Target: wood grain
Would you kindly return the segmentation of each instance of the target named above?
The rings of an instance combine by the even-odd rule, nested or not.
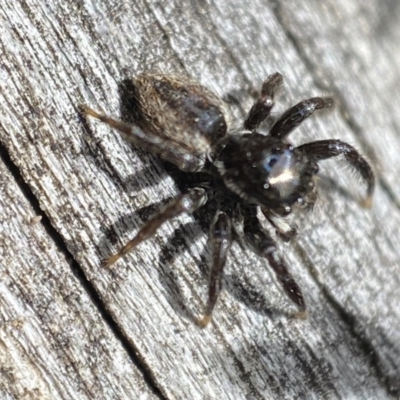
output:
[[[83,279],[78,279],[72,260],[67,260],[43,225],[43,217],[39,222],[35,211],[2,161],[0,161],[0,208],[1,212],[0,245],[1,266],[0,271],[0,397],[4,399],[87,399],[100,398],[117,399],[124,398],[153,399],[157,398],[127,353],[94,304],[92,298],[85,290]]]
[[[6,226],[7,218],[14,218],[29,206],[13,207],[18,196],[2,195],[0,241],[3,255],[0,298],[4,299],[18,281],[18,303],[2,301],[2,356],[7,362],[0,378],[0,390],[13,399],[32,384],[20,373],[24,362],[43,368],[31,377],[49,398],[142,398],[195,399],[395,398],[400,396],[399,272],[400,268],[399,223],[399,95],[400,47],[397,3],[346,1],[302,2],[255,0],[245,6],[236,0],[198,2],[116,1],[56,1],[45,3],[31,0],[0,6],[0,108],[2,112],[0,138],[7,168],[20,174],[31,202],[37,202],[53,230],[28,246],[15,240],[27,232],[25,225]],[[371,158],[379,179],[372,210],[363,210],[357,203],[365,190],[337,159],[321,163],[320,199],[313,213],[298,216],[299,238],[279,246],[305,295],[310,317],[303,322],[290,316],[295,309],[279,287],[267,263],[235,243],[230,254],[223,293],[210,326],[202,331],[192,321],[202,313],[206,297],[209,253],[207,249],[207,217],[185,216],[163,226],[158,234],[120,262],[111,271],[100,267],[100,262],[128,240],[160,204],[179,193],[179,184],[168,175],[158,158],[133,148],[104,125],[80,119],[77,107],[81,102],[118,118],[122,81],[142,71],[188,74],[221,95],[234,92],[242,107],[231,106],[238,125],[252,101],[244,89],[257,88],[268,74],[278,71],[284,75],[285,85],[276,108],[277,113],[300,99],[317,95],[333,95],[338,106],[333,112],[315,116],[292,135],[294,144],[333,137],[353,144]],[[60,333],[92,317],[101,327],[120,356],[113,358],[105,346],[100,351],[89,337],[82,339],[87,351],[79,351],[80,363],[53,354],[60,344],[43,339],[47,329],[44,315]],[[74,262],[69,271],[63,260],[52,261],[57,283],[41,303],[33,300],[51,272],[47,250],[56,246]],[[68,306],[56,299],[73,289],[86,299]],[[108,365],[102,369],[102,379],[116,384],[99,385],[96,372],[99,365]],[[40,274],[32,268],[32,250],[41,261]],[[37,333],[16,338],[15,332],[30,328]],[[33,316],[16,329],[13,324],[28,313]],[[33,346],[28,362],[21,346]],[[65,321],[60,318],[65,306],[71,314]],[[13,377],[16,386],[11,385],[8,370],[16,371]],[[67,381],[72,392],[61,391]],[[42,229],[42,221],[28,229]],[[44,398],[31,390],[31,398]],[[72,274],[81,274],[81,279],[73,281]]]

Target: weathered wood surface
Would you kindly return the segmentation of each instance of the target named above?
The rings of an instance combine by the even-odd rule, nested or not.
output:
[[[0,139],[8,168],[16,167],[31,194],[53,226],[46,235],[40,225],[28,226],[22,222],[33,213],[7,172],[1,172],[2,193],[0,242],[1,256],[1,361],[0,394],[5,398],[121,398],[158,397],[172,399],[395,398],[400,396],[400,277],[399,212],[400,176],[400,31],[397,2],[325,1],[253,1],[245,6],[238,0],[205,2],[79,1],[36,2],[29,0],[0,6],[0,52],[1,56],[0,107],[2,112]],[[310,316],[305,322],[289,317],[294,308],[283,294],[266,262],[235,245],[232,249],[223,293],[211,325],[203,331],[195,326],[192,318],[201,314],[207,290],[207,259],[205,223],[189,215],[164,226],[156,237],[140,247],[110,271],[100,267],[100,260],[119,248],[155,209],[153,205],[179,193],[176,185],[157,158],[134,149],[105,127],[92,121],[86,128],[77,114],[77,104],[84,103],[119,116],[119,82],[144,70],[190,74],[221,95],[245,87],[258,86],[269,73],[279,70],[286,79],[277,112],[304,97],[333,94],[339,104],[334,112],[308,120],[293,136],[294,143],[334,137],[353,143],[373,159],[379,178],[372,210],[361,210],[356,201],[364,192],[335,160],[322,164],[321,197],[313,213],[299,216],[300,235],[293,243],[280,246],[306,297]],[[252,101],[243,91],[239,97],[244,109],[234,110],[239,118]],[[71,269],[58,253],[56,247],[74,260]],[[147,376],[144,384],[137,369]]]
[[[3,162],[0,160],[0,257],[0,399],[93,399],[97,398],[118,399],[124,398],[147,399],[158,399],[113,332],[107,325],[92,299],[82,285],[82,280],[74,276],[76,272],[51,238]]]

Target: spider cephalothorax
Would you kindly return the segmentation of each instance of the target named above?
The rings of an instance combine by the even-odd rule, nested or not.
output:
[[[312,206],[316,199],[316,187],[315,176],[318,171],[318,161],[336,156],[343,155],[347,162],[358,171],[368,186],[365,204],[369,206],[374,188],[374,174],[368,162],[350,145],[339,140],[324,140],[308,143],[295,147],[286,141],[286,137],[303,121],[317,110],[329,107],[333,104],[332,99],[318,97],[305,100],[290,108],[277,119],[267,134],[257,132],[259,125],[270,115],[276,90],[283,82],[282,76],[276,72],[264,81],[260,94],[245,119],[242,131],[230,131],[225,102],[206,88],[186,78],[162,75],[140,75],[133,80],[135,107],[134,113],[136,121],[131,123],[114,120],[85,106],[81,107],[84,115],[94,117],[118,130],[126,140],[143,149],[157,154],[183,171],[207,173],[210,178],[180,196],[148,221],[139,231],[136,236],[114,255],[103,262],[104,266],[109,266],[142,242],[152,236],[162,223],[183,213],[192,213],[209,201],[216,201],[217,210],[211,225],[212,266],[209,287],[209,294],[204,317],[198,321],[204,327],[209,321],[222,286],[223,271],[232,238],[232,218],[239,218],[245,240],[254,251],[268,260],[283,288],[292,301],[297,304],[301,314],[305,311],[305,302],[300,289],[291,275],[284,261],[277,252],[276,245],[269,233],[262,227],[257,215],[258,207],[272,224],[281,238],[288,240],[296,234],[296,229],[283,218],[295,210]]]

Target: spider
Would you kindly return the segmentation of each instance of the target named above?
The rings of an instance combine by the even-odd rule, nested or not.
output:
[[[276,235],[287,242],[297,234],[297,228],[284,218],[293,212],[312,207],[317,198],[316,176],[319,161],[341,155],[357,170],[367,185],[367,195],[363,205],[370,207],[375,183],[374,173],[366,160],[350,145],[339,140],[320,140],[294,147],[285,139],[300,124],[318,110],[331,107],[334,103],[331,98],[314,97],[300,102],[283,113],[266,133],[259,132],[259,125],[270,115],[276,92],[283,82],[282,74],[274,73],[263,82],[260,92],[244,121],[242,130],[230,130],[227,106],[224,101],[205,87],[185,77],[143,74],[136,77],[133,81],[135,105],[134,109],[135,121],[131,123],[116,120],[85,106],[81,106],[83,115],[93,117],[116,129],[124,138],[135,146],[156,154],[182,171],[190,173],[199,173],[203,181],[174,200],[145,223],[135,236],[115,254],[102,262],[103,266],[110,266],[145,240],[150,239],[163,223],[184,213],[192,213],[210,201],[215,201],[215,215],[210,226],[210,242],[212,253],[212,263],[208,291],[208,298],[203,316],[196,322],[203,327],[209,323],[222,287],[223,273],[233,234],[232,220],[241,226],[240,232],[248,246],[259,255],[267,259],[287,296],[297,305],[299,315],[306,316],[306,305],[300,288],[295,281],[282,257],[278,253],[275,241],[263,227],[259,218],[259,210],[276,230]]]

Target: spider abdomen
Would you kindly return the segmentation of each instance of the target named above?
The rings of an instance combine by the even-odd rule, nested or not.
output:
[[[223,101],[208,89],[196,82],[184,77],[164,75],[148,75],[143,74],[136,77],[133,82],[137,91],[136,96],[138,97],[137,106],[141,108],[139,125],[143,124],[143,130],[150,130],[166,140],[174,143],[194,155],[208,154],[212,146],[227,133],[227,123],[226,118],[228,112]]]

